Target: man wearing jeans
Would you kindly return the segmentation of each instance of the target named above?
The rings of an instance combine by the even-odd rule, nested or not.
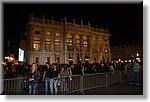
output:
[[[54,70],[52,66],[51,67],[49,62],[46,62],[46,70],[44,71],[43,78],[43,82],[45,78],[45,95],[48,95],[48,90],[50,87],[50,91],[53,96],[53,82],[54,74]]]
[[[133,82],[134,81],[136,85],[140,85],[141,77],[140,73],[141,69],[140,65],[139,65],[137,60],[135,60],[135,64],[133,66],[133,80],[134,78]]]

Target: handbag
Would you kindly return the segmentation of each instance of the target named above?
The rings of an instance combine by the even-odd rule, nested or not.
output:
[[[21,89],[25,91],[28,91],[29,87],[28,89],[29,85],[29,81],[26,79],[24,79],[21,85]]]

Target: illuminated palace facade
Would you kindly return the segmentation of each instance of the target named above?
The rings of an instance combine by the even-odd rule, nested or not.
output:
[[[88,26],[83,25],[83,21],[81,19],[81,23],[80,25],[75,23],[75,19],[74,18],[72,23],[68,22],[66,17],[59,22],[53,20],[53,16],[51,20],[47,20],[43,15],[43,19],[33,17],[33,15],[30,15],[30,18],[27,24],[26,29],[26,39],[24,44],[26,44],[26,48],[21,48],[25,50],[25,58],[27,63],[30,64],[34,62],[41,64],[46,64],[44,63],[48,61],[51,63],[67,64],[71,63],[76,64],[80,62],[81,63],[86,63],[84,62],[92,63],[96,62],[100,63],[100,60],[106,61],[110,61],[111,59],[110,49],[109,42],[109,37],[110,35],[107,28],[107,30],[105,30],[97,28],[98,27],[94,28],[91,27],[89,22],[88,21]],[[23,41],[22,39],[21,43],[22,43],[20,46],[23,46]]]

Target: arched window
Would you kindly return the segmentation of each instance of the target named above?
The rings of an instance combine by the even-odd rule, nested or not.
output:
[[[40,48],[40,37],[35,37],[34,36],[33,47],[35,50],[39,50]]]

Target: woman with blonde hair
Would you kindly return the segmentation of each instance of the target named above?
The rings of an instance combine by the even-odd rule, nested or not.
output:
[[[30,72],[28,74],[29,88],[29,95],[30,95],[34,94],[32,95],[38,94],[38,87],[40,76],[40,74],[38,70],[37,71],[37,67],[36,63],[32,63]]]

